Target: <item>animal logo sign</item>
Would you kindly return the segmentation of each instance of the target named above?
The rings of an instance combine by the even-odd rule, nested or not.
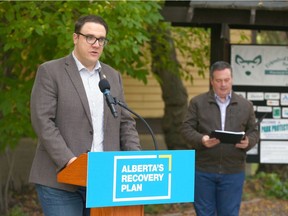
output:
[[[231,45],[231,64],[233,71],[233,79],[234,85],[245,86],[288,86],[288,48],[285,46],[273,46],[239,45]]]
[[[262,62],[262,56],[260,55],[256,56],[255,58],[251,60],[247,60],[243,58],[239,55],[236,55],[235,58],[235,63],[240,66],[243,70],[244,74],[249,77],[250,76],[252,77],[255,72],[256,67],[258,67]]]
[[[263,80],[264,74],[262,63],[262,55],[259,55],[248,57],[244,55],[236,54],[234,60],[234,66],[233,70],[234,84],[243,85],[253,85],[257,83],[261,83],[261,80]]]

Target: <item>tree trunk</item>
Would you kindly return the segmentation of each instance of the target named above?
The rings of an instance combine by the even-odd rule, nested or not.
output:
[[[173,41],[171,38],[170,32],[163,31],[159,28],[156,35],[152,39],[151,43],[152,63],[152,72],[158,77],[162,92],[162,96],[165,106],[164,111],[164,115],[162,121],[162,127],[164,134],[166,144],[168,149],[172,150],[181,149],[187,149],[187,146],[184,141],[180,134],[180,127],[182,123],[187,107],[187,92],[183,84],[181,79],[178,66],[179,64],[176,57],[176,53]]]

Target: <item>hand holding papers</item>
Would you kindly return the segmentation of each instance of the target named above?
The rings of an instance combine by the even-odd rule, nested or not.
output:
[[[229,131],[215,130],[214,132],[213,130],[210,136],[212,138],[216,138],[220,140],[223,143],[233,144],[240,143],[240,141],[244,138],[245,134],[245,132],[235,132]]]

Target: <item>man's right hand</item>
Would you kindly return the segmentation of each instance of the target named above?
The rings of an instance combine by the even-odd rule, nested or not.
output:
[[[78,158],[76,157],[74,157],[70,159],[66,165],[66,168],[68,166]]]
[[[220,140],[215,138],[211,138],[207,135],[204,135],[202,138],[202,143],[205,147],[210,148],[214,147],[215,146],[220,143]]]

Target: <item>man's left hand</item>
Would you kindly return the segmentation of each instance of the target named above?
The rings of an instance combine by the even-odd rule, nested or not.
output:
[[[246,135],[245,138],[243,140],[242,139],[240,143],[235,144],[235,146],[236,148],[245,149],[249,146],[249,139]]]

